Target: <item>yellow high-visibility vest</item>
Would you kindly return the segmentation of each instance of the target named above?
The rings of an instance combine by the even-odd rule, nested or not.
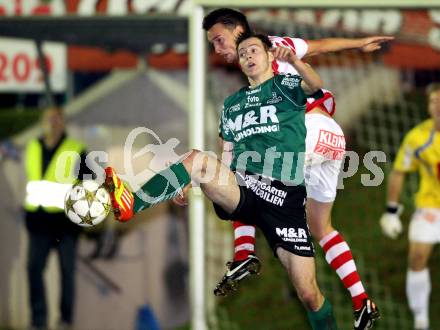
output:
[[[27,145],[25,153],[25,167],[27,176],[26,197],[24,204],[25,210],[29,212],[36,212],[40,206],[48,213],[54,213],[63,212],[65,195],[76,178],[74,171],[76,166],[80,160],[80,155],[84,150],[84,145],[78,141],[66,137],[55,152],[44,174],[42,173],[43,159],[42,157],[43,149],[40,141],[36,139],[30,141]]]

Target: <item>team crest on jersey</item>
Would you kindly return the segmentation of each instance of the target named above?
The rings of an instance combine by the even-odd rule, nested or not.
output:
[[[281,82],[281,85],[287,86],[288,88],[292,89],[298,86],[301,80],[301,79],[295,76],[285,76]]]
[[[277,95],[276,92],[272,92],[272,98],[268,99],[266,103],[269,104],[276,104],[282,101],[282,97]]]

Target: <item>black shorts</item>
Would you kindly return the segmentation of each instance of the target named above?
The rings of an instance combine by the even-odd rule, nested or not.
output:
[[[287,186],[279,181],[260,177],[247,172],[244,176],[236,172],[237,179],[240,189],[240,201],[235,211],[229,214],[218,205],[214,203],[214,207],[218,217],[224,220],[238,220],[244,223],[255,225],[261,229],[275,255],[277,247],[282,247],[290,252],[300,256],[313,257],[315,252],[310,233],[307,224],[305,209],[306,195],[306,191],[305,187],[301,185],[295,186]]]

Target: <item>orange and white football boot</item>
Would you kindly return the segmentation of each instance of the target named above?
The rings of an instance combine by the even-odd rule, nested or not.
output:
[[[115,171],[112,167],[106,167],[105,172],[106,176],[104,186],[109,193],[110,194],[113,210],[116,220],[123,222],[129,221],[134,215],[134,199],[133,194],[127,186],[117,175]]]

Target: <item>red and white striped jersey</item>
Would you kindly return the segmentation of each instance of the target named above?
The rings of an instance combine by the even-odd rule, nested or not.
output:
[[[306,41],[302,39],[289,37],[269,36],[269,38],[273,45],[277,47],[286,47],[292,49],[295,53],[299,59],[303,58],[306,54],[308,50],[308,45]],[[322,89],[323,94],[324,92],[324,97],[319,99],[307,98],[306,113],[314,108],[319,107],[323,110],[327,112],[331,116],[333,116],[335,109],[335,100],[333,94],[328,90]],[[298,74],[297,70],[289,63],[276,60],[272,62],[272,67],[275,74],[282,73]]]

